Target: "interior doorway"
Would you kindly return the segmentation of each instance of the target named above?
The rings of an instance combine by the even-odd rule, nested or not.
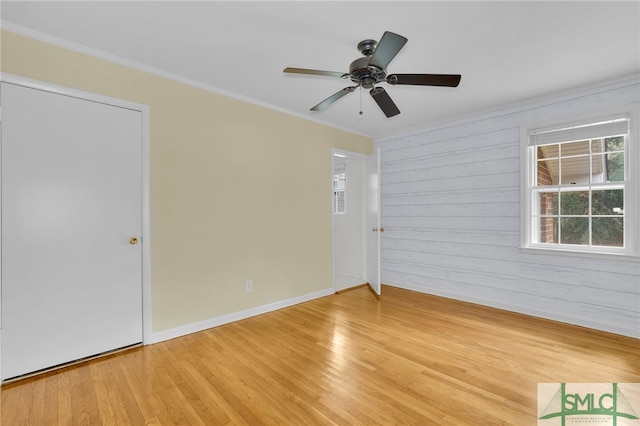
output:
[[[364,230],[364,212],[366,199],[364,190],[365,166],[365,161],[367,157],[361,154],[343,151],[333,151],[333,236],[334,270],[334,288],[336,292],[364,284],[367,282],[365,275],[366,249]]]

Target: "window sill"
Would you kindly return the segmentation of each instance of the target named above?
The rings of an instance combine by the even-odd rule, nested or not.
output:
[[[594,258],[612,260],[639,262],[640,260],[640,256],[632,254],[626,253],[598,252],[577,251],[561,248],[533,247],[520,247],[520,251],[523,253],[542,254],[547,255],[556,255],[589,258]]]

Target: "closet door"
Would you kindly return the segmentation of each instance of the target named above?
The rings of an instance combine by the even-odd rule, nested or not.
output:
[[[1,251],[2,319],[1,376],[3,380],[142,342],[142,319],[141,198],[141,156],[142,118],[140,112],[120,107],[8,83],[1,83],[2,121],[1,198],[2,242]]]

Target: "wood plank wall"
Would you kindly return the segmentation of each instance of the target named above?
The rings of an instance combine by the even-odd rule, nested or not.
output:
[[[640,101],[640,81],[633,77],[606,86],[558,96],[430,128],[413,134],[379,140],[374,143],[381,149],[381,223],[387,232],[382,235],[381,250],[382,282],[395,286],[487,305],[640,338],[640,262],[636,259],[591,258],[568,255],[521,252],[520,247],[520,127],[567,121],[636,104]]]

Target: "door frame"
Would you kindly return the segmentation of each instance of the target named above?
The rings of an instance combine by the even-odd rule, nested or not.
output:
[[[361,247],[362,255],[361,274],[364,284],[368,279],[367,275],[368,271],[367,264],[367,241],[368,235],[367,210],[368,188],[366,184],[366,174],[367,176],[366,163],[370,155],[340,149],[332,148],[331,155],[331,180],[333,183],[334,167],[334,160],[335,154],[341,155],[353,160],[361,161],[362,165],[362,176],[361,195],[362,199],[361,220]],[[332,230],[332,271],[333,289],[335,293],[338,289],[335,277],[336,269],[336,254],[335,245],[336,241],[335,234],[335,215],[333,209],[333,185],[332,188],[332,200],[331,204]]]
[[[382,292],[381,287],[381,270],[380,266],[381,256],[380,246],[381,242],[381,234],[385,229],[381,227],[380,196],[380,149],[374,146],[372,154],[367,157],[364,170],[365,176],[365,187],[363,191],[366,197],[367,206],[363,211],[365,215],[365,231],[368,236],[364,238],[367,245],[366,250],[367,259],[365,263],[367,269],[365,275],[370,288],[375,296],[379,299]],[[374,262],[369,262],[372,258]]]
[[[0,81],[25,87],[62,95],[105,104],[140,112],[142,121],[141,138],[141,181],[142,189],[141,224],[142,234],[140,240],[142,254],[141,258],[142,274],[142,345],[152,344],[151,309],[151,264],[150,199],[150,133],[149,129],[150,123],[149,106],[125,100],[62,86],[7,73],[0,73]],[[0,292],[0,349],[2,344],[2,301]],[[0,132],[2,119],[1,111],[2,106],[0,103]],[[0,269],[0,291],[2,286]]]
[[[360,274],[364,283],[366,280],[367,265],[366,264],[366,234],[364,233],[366,228],[366,211],[365,207],[366,197],[366,189],[364,183],[364,179],[366,174],[365,167],[367,155],[359,153],[333,148],[331,153],[332,173],[332,180],[335,173],[334,166],[334,159],[336,155],[343,156],[352,160],[357,160],[362,163],[361,180],[363,183],[360,188],[362,205],[361,212],[361,222],[362,226],[361,235],[361,270]],[[338,291],[336,279],[336,253],[335,216],[333,203],[332,199],[332,272],[333,288],[334,292]]]

